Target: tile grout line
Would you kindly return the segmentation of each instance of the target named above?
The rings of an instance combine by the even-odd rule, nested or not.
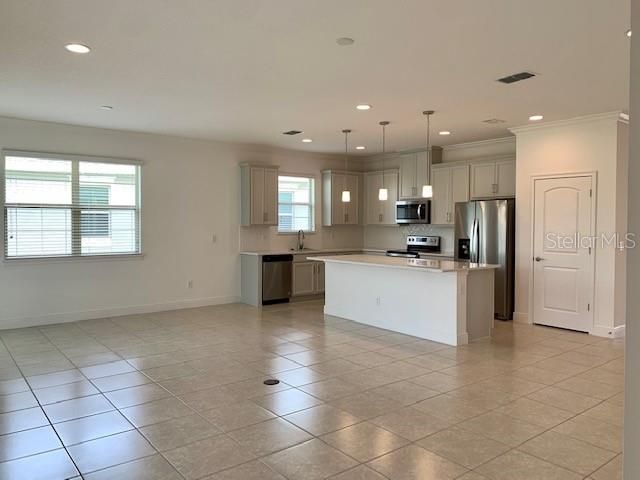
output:
[[[34,393],[33,389],[30,383],[24,375],[22,369],[15,360],[15,359],[12,353],[8,348],[2,337],[0,335],[0,341],[8,352],[22,376],[22,377],[29,388],[29,391],[36,401],[43,414],[49,423],[49,426],[55,434],[59,441],[67,456],[74,466],[81,479],[84,479],[84,476],[80,469],[71,455],[67,447],[53,425],[49,416],[43,407],[39,399]],[[53,451],[58,449],[56,449],[45,452],[41,452],[24,457],[19,458],[25,458]]]

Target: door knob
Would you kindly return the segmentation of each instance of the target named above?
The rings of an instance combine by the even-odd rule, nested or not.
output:
[[[546,259],[543,258],[538,256],[537,256],[534,258],[536,262],[540,262]]]

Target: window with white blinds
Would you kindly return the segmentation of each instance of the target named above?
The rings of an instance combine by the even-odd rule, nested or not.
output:
[[[140,254],[140,166],[137,162],[40,153],[12,152],[4,151],[4,252],[7,259],[51,257],[74,257],[106,255]]]
[[[309,177],[297,176],[278,176],[278,231],[284,233],[302,230],[306,232],[313,232],[315,229],[314,218],[314,179]]]

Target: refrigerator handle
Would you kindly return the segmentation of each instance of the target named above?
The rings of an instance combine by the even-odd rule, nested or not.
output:
[[[480,255],[481,254],[480,247],[480,220],[476,219],[475,228],[475,237],[476,245],[475,243],[476,259],[476,263],[480,263],[481,260]]]
[[[476,258],[477,253],[476,244],[476,229],[477,219],[474,218],[471,231],[470,246],[470,262],[475,263],[477,263]]]

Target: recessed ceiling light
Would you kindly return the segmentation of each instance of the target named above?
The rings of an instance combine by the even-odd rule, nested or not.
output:
[[[113,110],[113,106],[107,105],[104,105],[100,106],[100,109],[109,111],[112,110]]]
[[[446,131],[441,131],[440,130],[439,135],[446,136],[452,134],[450,133],[452,132],[444,130]]]
[[[355,43],[354,39],[347,37],[341,37],[336,40],[336,43],[341,46],[349,46]]]
[[[626,36],[628,37],[632,37],[632,30],[630,29],[629,28],[626,32]]]
[[[88,46],[81,44],[72,43],[70,44],[65,45],[65,49],[70,52],[80,54],[85,54],[90,52],[91,50]]]
[[[356,106],[356,109],[359,110],[364,111],[369,110],[371,109],[371,105],[367,104],[360,104]]]
[[[364,146],[356,146],[356,150],[364,150],[367,148]]]
[[[544,118],[543,115],[533,115],[529,117],[530,122],[531,121],[539,121],[543,119]]]
[[[304,138],[303,140],[302,138],[302,142],[305,143],[312,143],[312,139],[308,138]]]

